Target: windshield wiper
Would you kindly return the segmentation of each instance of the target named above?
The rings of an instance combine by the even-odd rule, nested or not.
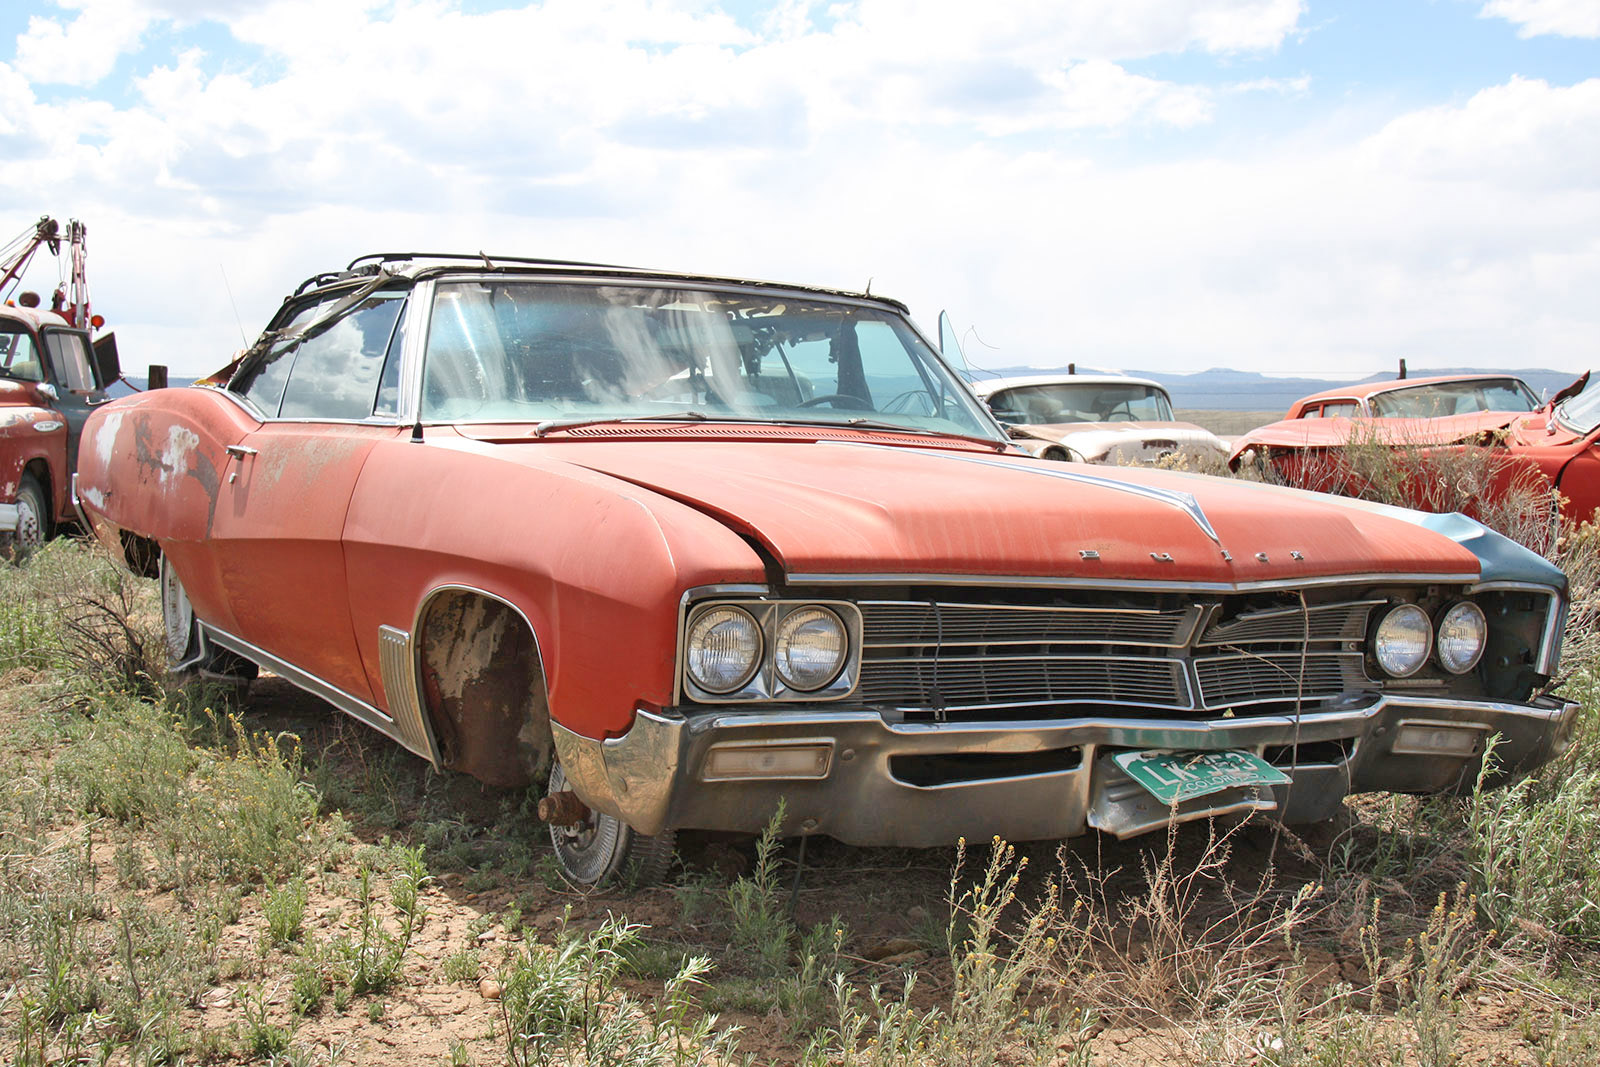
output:
[[[838,422],[810,422],[809,425],[845,425],[867,429],[877,429],[917,435],[947,437],[990,446],[999,450],[1009,446],[1009,441],[1002,442],[993,438],[923,427],[911,426],[890,421],[860,417],[851,417]]]
[[[539,438],[554,430],[574,429],[594,425],[648,421],[705,421],[708,417],[704,412],[696,410],[686,410],[678,412],[606,416],[600,417],[579,417],[564,419],[545,420],[536,424],[533,431],[533,437]]]

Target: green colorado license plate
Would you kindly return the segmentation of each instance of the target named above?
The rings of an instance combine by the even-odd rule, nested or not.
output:
[[[1290,778],[1253,754],[1241,751],[1180,752],[1161,750],[1117,753],[1113,757],[1115,764],[1161,802],[1168,805],[1233,788],[1257,785],[1289,784]]]

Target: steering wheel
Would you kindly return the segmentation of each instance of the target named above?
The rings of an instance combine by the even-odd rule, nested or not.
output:
[[[852,407],[864,410],[872,410],[870,402],[860,397],[851,394],[835,393],[816,396],[795,405],[799,408],[807,408],[827,403],[836,408],[843,406]],[[842,406],[841,401],[850,402]]]
[[[926,389],[911,389],[898,394],[882,406],[879,410],[884,413],[902,413],[925,414],[929,416],[937,415],[939,410],[938,399]],[[927,410],[923,412],[912,412],[913,401],[920,397],[925,402]]]

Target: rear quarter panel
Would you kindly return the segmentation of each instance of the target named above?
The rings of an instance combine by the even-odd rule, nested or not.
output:
[[[229,458],[225,449],[261,424],[218,390],[200,388],[158,389],[96,409],[85,426],[79,452],[78,486],[80,503],[99,536],[115,545],[115,532],[126,531],[158,541],[178,569],[188,594],[201,618],[238,632],[208,539],[216,517]]]

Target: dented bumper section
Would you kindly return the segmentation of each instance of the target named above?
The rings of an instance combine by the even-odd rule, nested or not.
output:
[[[1097,828],[1123,838],[1207,815],[1263,809],[1292,824],[1330,817],[1347,794],[1366,791],[1428,793],[1472,787],[1490,738],[1499,735],[1493,758],[1501,776],[1537,767],[1568,745],[1578,706],[1551,696],[1523,704],[1389,696],[1302,715],[1203,720],[1096,718],[995,722],[894,723],[873,711],[729,710],[688,715],[639,709],[633,727],[622,737],[597,742],[553,723],[558,756],[571,785],[588,804],[649,835],[670,828],[759,832],[782,799],[787,811],[786,833],[822,833],[851,844],[926,847],[997,835],[1013,841],[1067,838]],[[1185,802],[1174,812],[1125,776],[1109,758],[1120,750],[1249,750],[1291,776],[1290,784],[1235,789]]]

